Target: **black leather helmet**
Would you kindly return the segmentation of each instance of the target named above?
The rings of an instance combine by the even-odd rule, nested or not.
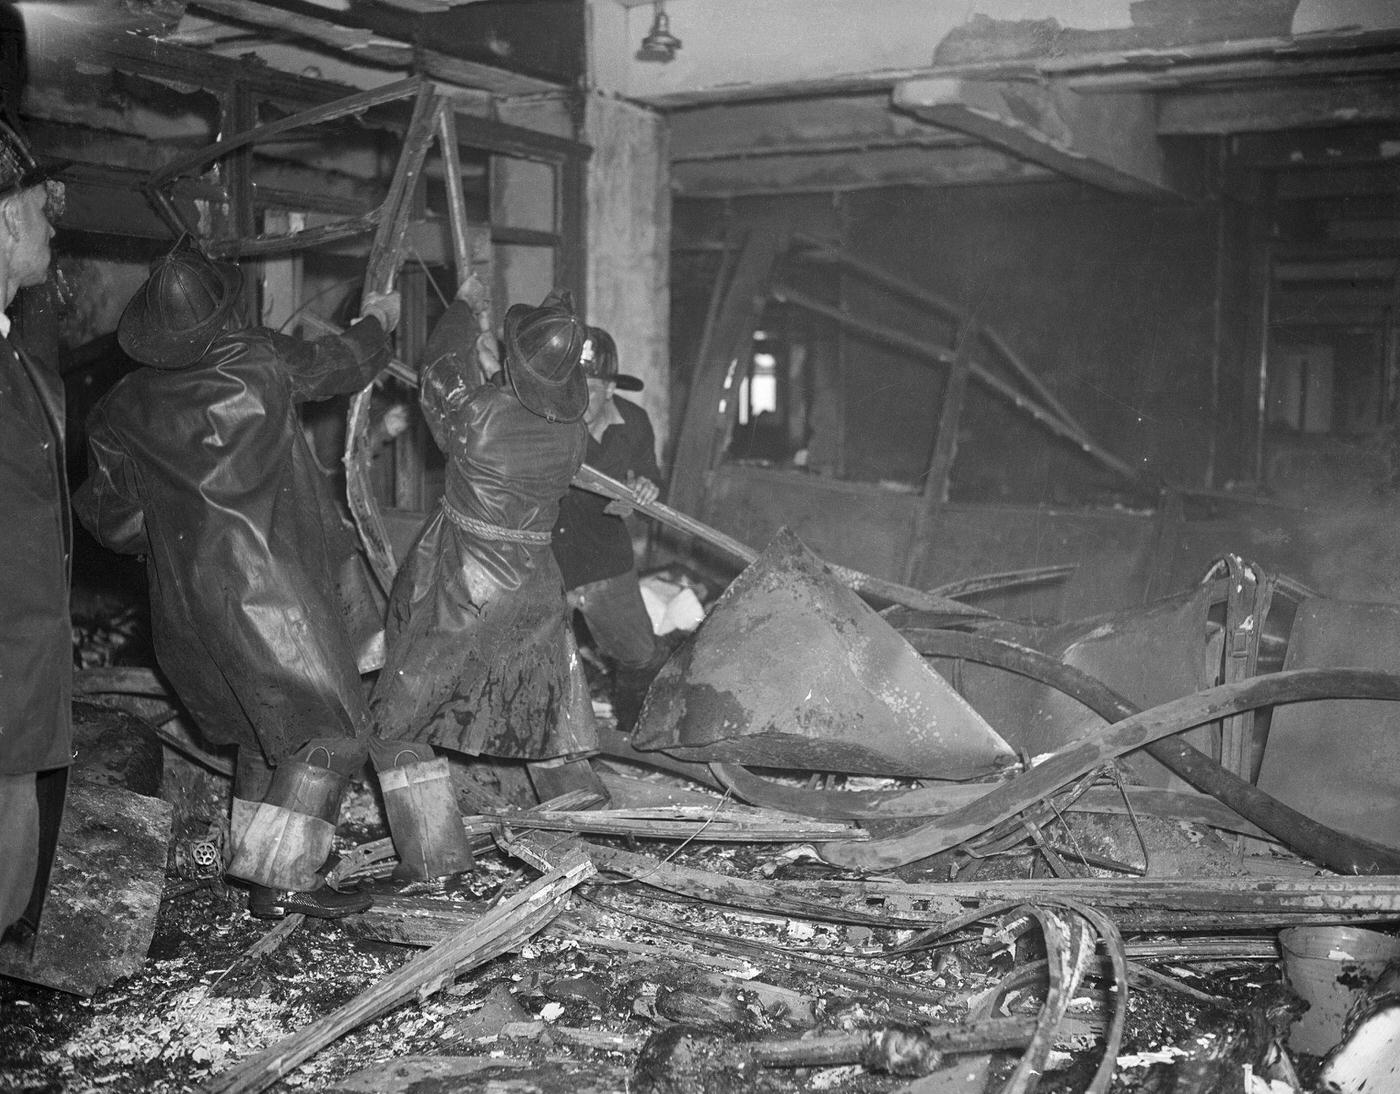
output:
[[[585,337],[585,326],[574,313],[571,295],[567,292],[554,291],[537,307],[521,304],[513,305],[507,312],[504,323],[505,373],[520,402],[533,413],[555,422],[572,422],[581,418],[588,405],[587,383],[579,364]]]
[[[237,265],[209,260],[195,246],[190,236],[183,235],[173,250],[155,262],[149,276],[125,308],[118,324],[118,343],[131,358],[153,367],[172,370],[185,367],[200,359],[223,327],[238,300],[243,278]]]
[[[604,328],[589,325],[586,329],[587,340],[592,343],[592,358],[583,360],[582,367],[586,377],[612,382],[620,391],[639,391],[645,387],[641,378],[618,372],[618,353],[614,339]]]

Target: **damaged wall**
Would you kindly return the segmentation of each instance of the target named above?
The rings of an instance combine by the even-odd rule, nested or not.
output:
[[[1148,475],[1184,485],[1202,485],[1210,445],[1216,214],[1208,206],[1141,202],[1069,185],[1034,185],[849,196],[846,235],[850,249],[965,307],[981,324],[999,332],[1102,445]],[[962,420],[952,494],[953,498],[1073,501],[1073,486],[1098,470],[1069,445],[1049,440],[1044,430],[973,386]]]
[[[1365,461],[1350,459],[1353,488],[1253,504],[1216,498],[1213,489],[1252,477],[1257,438],[1251,417],[1257,398],[1259,294],[1248,278],[1257,222],[1229,204],[1149,203],[1062,183],[1031,186],[867,192],[839,198],[678,203],[676,221],[690,266],[706,253],[698,236],[707,231],[711,245],[751,224],[781,222],[842,244],[867,262],[968,309],[1007,341],[1099,444],[1143,472],[1146,489],[1126,493],[1105,469],[972,383],[960,425],[949,500],[919,537],[919,461],[935,428],[941,397],[930,368],[856,334],[843,337],[844,482],[788,460],[753,468],[728,460],[711,478],[701,517],[745,542],[762,545],[780,525],[788,525],[823,557],[885,577],[929,585],[997,570],[1065,563],[1078,567],[1069,581],[1016,596],[999,608],[1018,618],[1066,619],[1137,604],[1196,583],[1214,559],[1232,551],[1332,597],[1395,597],[1395,503],[1377,496]],[[879,293],[848,279],[837,287],[844,311],[946,346],[953,340]],[[696,328],[703,318],[704,295],[693,289],[678,299],[677,329]],[[1163,480],[1196,492],[1182,507],[1158,508],[1152,485]]]
[[[1218,211],[1209,205],[1159,204],[1108,195],[1069,183],[1003,187],[882,190],[843,195],[835,202],[810,199],[678,203],[678,221],[715,239],[754,223],[785,219],[797,231],[840,240],[848,253],[967,310],[984,327],[997,332],[1084,425],[1096,442],[1155,480],[1204,486],[1213,455]],[[846,417],[843,479],[871,482],[891,480],[919,486],[937,422],[945,367],[923,363],[856,333],[844,337],[843,399]],[[1115,483],[1073,445],[1058,440],[1006,403],[972,384],[960,427],[951,498],[1069,504]],[[954,330],[857,278],[828,278],[812,291],[854,317],[927,343],[952,345]],[[692,311],[701,304],[699,293],[677,302]]]

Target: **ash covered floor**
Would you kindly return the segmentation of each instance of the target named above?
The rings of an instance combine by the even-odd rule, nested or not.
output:
[[[991,918],[932,948],[894,953],[918,932],[721,907],[603,873],[577,887],[550,925],[514,950],[347,1032],[266,1089],[336,1090],[593,1091],[877,1091],[998,1090],[1011,1074],[1044,1001],[1044,974],[1023,976],[988,1007],[1007,975],[1030,971],[1044,952],[1033,931],[1013,940]],[[220,1073],[340,1008],[423,950],[380,940],[425,906],[468,925],[537,876],[512,855],[485,853],[473,874],[409,886],[375,879],[382,904],[367,916],[335,922],[306,920],[292,928],[248,916],[243,891],[171,871],[149,955],[139,971],[89,999],[0,980],[0,1087],[13,1090],[177,1091],[218,1086]],[[1265,1090],[1247,1085],[1300,1009],[1281,982],[1277,959],[1207,961],[1169,956],[1137,960],[1110,1090]],[[628,849],[718,878],[801,882],[830,872],[806,861],[799,845],[673,845],[592,837],[593,845]],[[1104,1052],[1105,1018],[1111,995],[1093,972],[1082,981],[1057,1024],[1039,1090],[1088,1090]],[[964,1028],[975,1013],[986,1013],[1022,1045],[938,1055],[920,1031]],[[353,837],[375,837],[376,801],[362,784],[347,810]],[[1199,938],[1127,932],[1125,940],[1185,957]],[[884,1040],[834,1061],[822,1058],[860,1031],[884,1031]],[[1236,948],[1269,950],[1273,931],[1235,936]],[[754,1047],[782,1046],[796,1066],[771,1066]],[[993,873],[1018,874],[1028,859],[1001,861]],[[1294,1053],[1302,1084],[1317,1060]]]
[[[0,1089],[31,1091],[482,1091],[544,1094],[766,1092],[1141,1091],[1270,1094],[1319,1089],[1322,1056],[1290,1042],[1308,1006],[1285,982],[1279,936],[1286,926],[1368,931],[1399,949],[1400,889],[1386,878],[1344,879],[1272,845],[1244,842],[1209,826],[1153,817],[1065,813],[999,850],[952,851],[872,877],[833,868],[812,853],[823,825],[739,804],[686,778],[612,759],[597,762],[621,816],[530,832],[521,819],[480,814],[482,784],[457,765],[458,798],[477,847],[476,870],[432,883],[395,883],[383,854],[384,816],[371,781],[356,781],[342,813],[339,848],[378,901],[368,914],[340,921],[253,919],[243,890],[226,886],[217,867],[228,814],[228,782],[168,747],[155,751],[119,734],[99,764],[121,784],[160,794],[174,810],[170,846],[152,944],[137,970],[85,998],[0,977]],[[520,849],[521,832],[541,846],[579,855],[592,866],[550,893],[545,915],[485,959],[464,960],[456,975],[433,975],[372,1006],[384,986],[542,886],[542,868]],[[84,667],[144,661],[134,620],[114,613],[79,628]],[[137,698],[120,714],[84,701],[74,708],[106,740],[110,720],[165,717],[169,704]],[[249,1068],[294,1046],[321,1022],[362,1009],[304,1053],[306,1062]],[[1066,845],[1089,859],[1140,864],[1149,877],[1125,877],[1064,857]],[[824,789],[868,789],[880,780],[826,779]],[[682,816],[692,836],[647,837]],[[1111,953],[1120,954],[1128,990],[1115,989]],[[1359,1001],[1368,978],[1338,972]],[[802,776],[768,772],[775,783],[806,789]],[[752,832],[793,824],[791,839]],[[1371,1001],[1395,1007],[1400,990]],[[1094,911],[1112,926],[1095,934]],[[94,871],[92,889],[111,883]]]

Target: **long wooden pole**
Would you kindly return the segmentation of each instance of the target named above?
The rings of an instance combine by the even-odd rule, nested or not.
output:
[[[437,109],[437,128],[443,167],[456,274],[459,284],[472,273],[470,251],[468,218],[462,186],[460,154],[455,108],[449,100],[440,100]]]
[[[688,515],[659,502],[639,503],[630,487],[584,463],[574,477],[573,484],[581,489],[627,503],[646,515],[676,530],[703,540],[748,565],[758,557],[759,552],[736,539]],[[962,603],[827,562],[826,566],[838,580],[860,594],[916,610],[974,617],[986,617],[989,613]]]

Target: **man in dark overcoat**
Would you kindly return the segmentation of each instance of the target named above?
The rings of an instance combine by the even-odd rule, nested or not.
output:
[[[619,728],[628,731],[635,723],[647,688],[666,658],[667,646],[657,641],[640,589],[630,529],[625,521],[633,506],[572,486],[561,499],[552,542],[571,606],[583,616],[596,649],[614,666],[613,697]],[[656,458],[654,429],[645,409],[633,401],[617,397],[616,391],[642,391],[643,380],[620,372],[615,339],[602,327],[589,326],[580,364],[588,384],[589,402],[584,417],[589,433],[585,462],[591,467],[630,486],[639,505],[659,500],[661,476]]]
[[[57,836],[72,748],[71,720],[72,644],[69,599],[71,529],[64,463],[63,394],[59,373],[30,354],[12,338],[10,317],[0,314],[0,560],[0,745],[0,936],[22,940],[37,929]],[[0,122],[0,296],[7,311],[19,290],[45,281],[51,259],[50,243],[63,198],[62,185],[49,177],[55,168],[37,163],[21,136]]]

